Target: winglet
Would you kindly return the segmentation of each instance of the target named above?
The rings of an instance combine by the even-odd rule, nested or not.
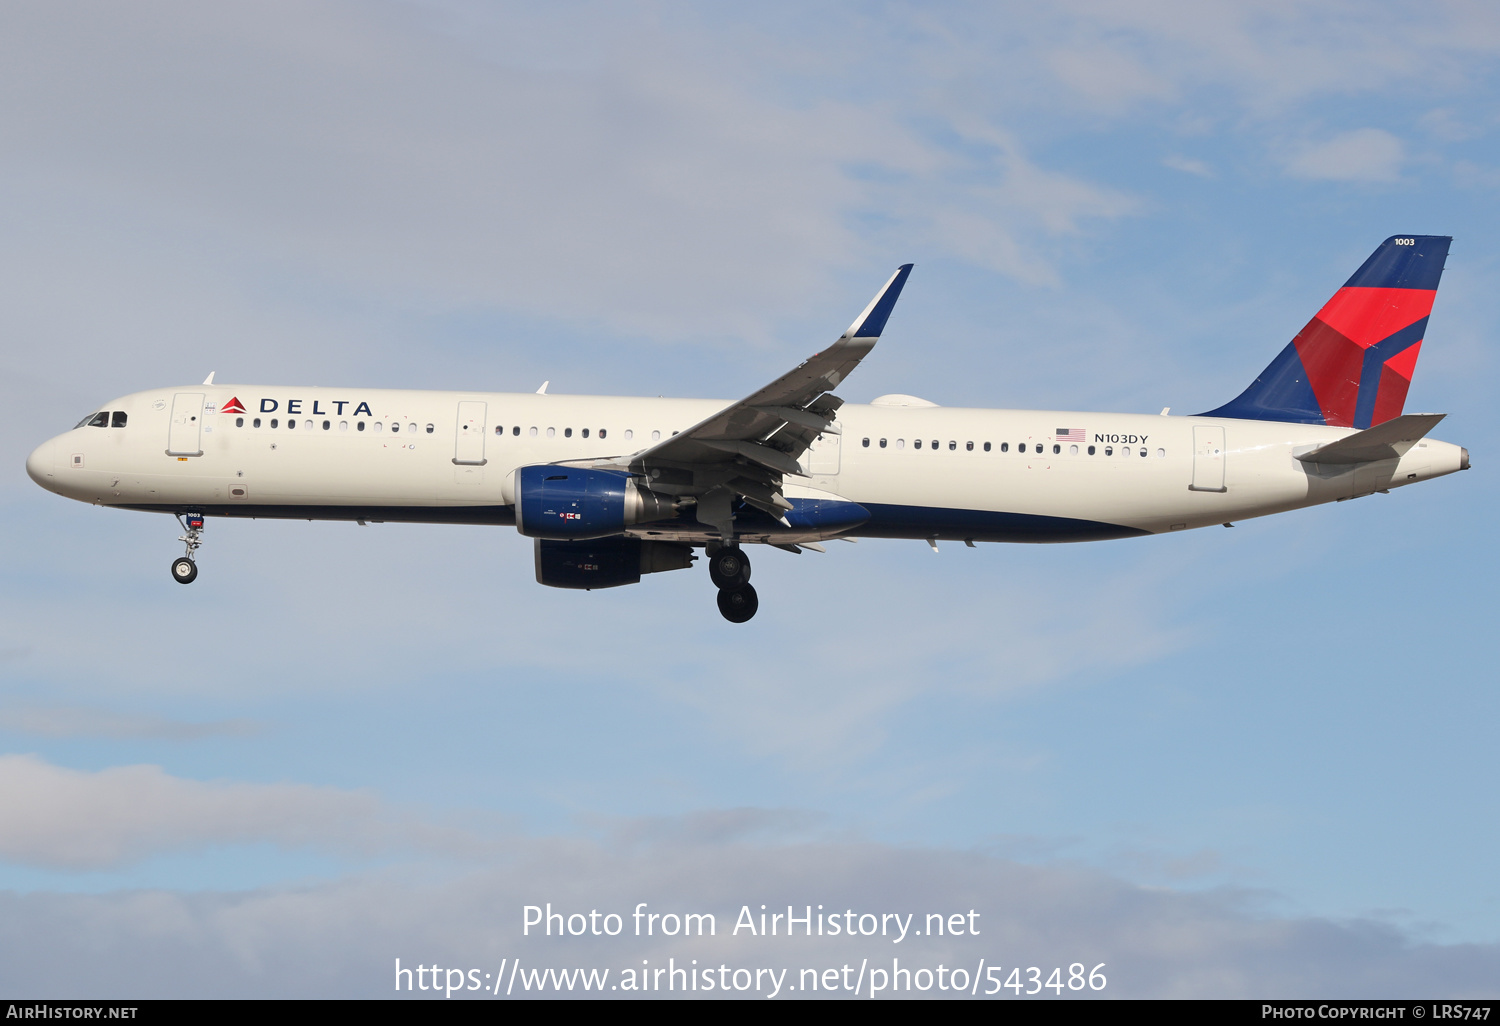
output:
[[[901,265],[880,291],[844,334],[843,338],[878,338],[882,332],[906,281],[914,265],[909,263]]]
[[[214,377],[216,372],[211,371],[205,380],[204,379],[203,385],[212,385]]]
[[[550,383],[550,379],[543,382],[541,386],[537,389],[535,394],[544,395]]]

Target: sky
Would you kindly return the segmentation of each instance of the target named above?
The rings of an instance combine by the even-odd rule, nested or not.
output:
[[[1495,278],[1500,266],[1500,13],[1487,3],[1177,2],[1013,4],[143,3],[6,3],[0,14],[0,396],[10,420],[0,452],[0,994],[31,997],[392,996],[395,961],[496,974],[506,965],[624,969],[687,961],[775,969],[854,965],[1105,967],[1103,997],[1495,997],[1500,986],[1495,639]],[[1195,413],[1236,396],[1385,237],[1452,234],[1454,242],[1406,410],[1448,413],[1436,436],[1469,448],[1475,470],[1394,493],[1176,536],[1073,545],[955,547],[880,540],[754,559],[760,614],[742,627],[721,620],[702,572],[659,574],[634,587],[580,594],[535,585],[530,543],[506,528],[210,521],[191,589],[168,579],[179,528],[165,517],[92,508],[40,490],[24,474],[26,453],[118,394],[191,382],[290,384],[673,396],[746,395],[832,341],[900,262],[917,265],[879,346],[839,391],[851,403],[898,391],[950,406]],[[978,912],[962,935],[763,938],[729,926],[760,905],[915,916]],[[524,935],[525,907],[715,914],[715,938]]]

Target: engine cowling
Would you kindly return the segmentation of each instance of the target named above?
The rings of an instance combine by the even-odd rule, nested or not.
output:
[[[638,583],[643,574],[688,568],[695,557],[690,546],[672,543],[647,541],[620,537],[611,537],[584,541],[562,541],[538,539],[534,542],[536,578],[539,583],[551,587],[592,590]]]
[[[515,503],[517,531],[529,537],[558,540],[576,540],[608,537],[622,532],[629,525],[670,518],[677,512],[674,500],[638,486],[633,475],[618,471],[576,468],[551,465],[536,465],[519,468],[509,483],[507,498]]]

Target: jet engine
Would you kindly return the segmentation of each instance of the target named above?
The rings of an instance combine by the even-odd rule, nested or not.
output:
[[[625,472],[550,465],[536,465],[519,468],[507,483],[505,499],[515,505],[518,532],[529,537],[558,540],[577,540],[607,537],[621,533],[629,525],[670,518],[676,514],[675,500],[639,486],[635,477]]]
[[[536,579],[542,585],[561,588],[592,590],[638,583],[643,574],[688,568],[695,557],[690,546],[665,542],[643,541],[620,536],[584,541],[561,541],[538,539],[534,542]]]

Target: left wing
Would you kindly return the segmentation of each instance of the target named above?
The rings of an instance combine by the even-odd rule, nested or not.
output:
[[[772,383],[688,429],[618,463],[648,478],[652,489],[697,499],[697,520],[718,529],[725,538],[733,537],[731,506],[737,497],[779,519],[791,506],[780,493],[783,475],[806,476],[798,460],[822,432],[837,432],[834,422],[843,400],[830,393],[876,345],[913,266],[905,263],[896,271],[870,303],[831,347],[814,355]]]

